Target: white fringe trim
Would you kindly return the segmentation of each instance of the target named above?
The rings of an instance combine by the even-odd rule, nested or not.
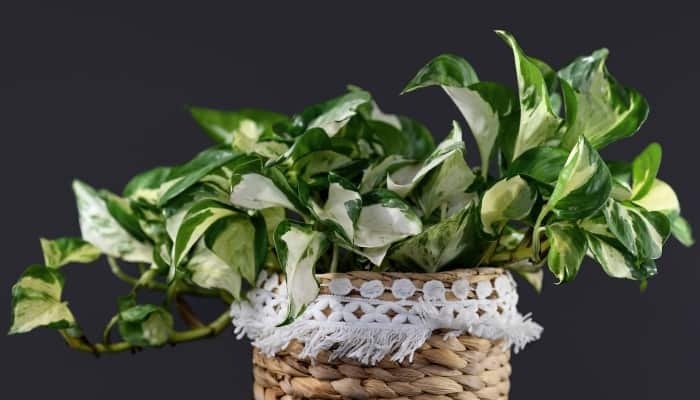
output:
[[[320,296],[300,318],[288,325],[280,326],[286,316],[287,305],[286,290],[283,283],[277,286],[276,275],[267,281],[267,287],[249,292],[249,302],[237,302],[232,305],[231,313],[238,338],[249,337],[255,347],[268,356],[273,356],[286,348],[294,339],[305,344],[300,357],[313,359],[322,351],[329,351],[331,359],[350,358],[366,365],[373,365],[386,357],[398,362],[412,360],[414,354],[436,330],[447,330],[446,337],[468,334],[492,340],[503,340],[504,348],[512,347],[515,353],[523,349],[527,344],[540,338],[543,328],[532,320],[530,314],[522,315],[513,307],[518,298],[513,289],[510,306],[498,313],[490,312],[468,320],[455,317],[455,308],[464,302],[424,301],[410,302],[413,308],[409,319],[402,323],[370,321],[340,321],[324,317],[322,311],[328,304],[323,302],[337,297],[331,296]],[[351,298],[350,302],[365,301],[367,307],[374,303],[385,303],[377,300]],[[498,304],[490,304],[492,311]]]
[[[285,349],[292,340],[297,340],[304,343],[304,349],[300,355],[301,358],[314,358],[322,351],[331,351],[330,359],[347,358],[353,359],[365,365],[374,365],[388,355],[394,361],[400,362],[407,358],[411,361],[416,350],[422,346],[432,333],[432,329],[426,325],[421,327],[416,325],[393,325],[361,324],[332,323],[306,320],[298,322],[288,326],[277,328],[271,335],[254,341],[253,345],[260,349],[265,355],[272,356]]]

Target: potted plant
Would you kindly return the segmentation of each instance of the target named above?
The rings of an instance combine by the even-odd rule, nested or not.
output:
[[[411,118],[382,112],[367,91],[353,86],[342,96],[312,106],[291,117],[268,111],[248,109],[233,112],[191,107],[193,118],[217,144],[179,166],[154,168],[133,178],[119,195],[74,181],[82,238],[40,239],[45,262],[27,268],[12,289],[12,334],[28,332],[38,327],[55,328],[72,348],[98,354],[155,347],[210,337],[220,333],[233,321],[237,334],[253,339],[256,399],[328,398],[500,399],[508,397],[510,348],[517,350],[539,337],[542,327],[518,312],[514,273],[540,290],[545,265],[561,284],[574,279],[586,254],[595,260],[609,276],[645,282],[657,272],[655,264],[669,235],[690,246],[693,241],[689,224],[681,217],[678,199],[669,185],[656,177],[661,158],[661,146],[652,143],[630,162],[604,160],[598,152],[607,145],[636,133],[648,115],[648,104],[638,92],[617,82],[606,69],[607,49],[578,58],[559,71],[525,54],[508,32],[497,32],[514,54],[518,89],[480,80],[468,61],[453,55],[440,55],[424,66],[404,89],[404,93],[439,85],[457,106],[474,138],[481,161],[479,166],[467,166],[461,125],[454,121],[445,139],[436,146],[427,128]],[[61,270],[66,264],[94,262],[104,254],[115,276],[131,288],[119,299],[100,339],[88,340],[61,295],[64,282]],[[201,322],[186,301],[187,296],[211,297],[232,307],[212,322]],[[139,295],[144,290],[163,294],[161,302],[145,303]],[[174,312],[189,326],[185,331],[174,330]]]

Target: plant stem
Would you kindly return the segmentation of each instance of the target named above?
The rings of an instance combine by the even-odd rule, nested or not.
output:
[[[150,270],[146,271],[146,273],[140,278],[136,278],[129,275],[123,271],[119,265],[114,257],[108,256],[107,259],[110,267],[114,275],[121,280],[135,287],[138,286],[144,287],[155,290],[166,290],[167,286],[161,283],[152,281],[152,278],[155,274],[155,270]],[[145,279],[146,274],[149,274],[148,278],[148,280]],[[149,272],[154,271],[150,275]]]
[[[550,209],[548,205],[545,205],[538,216],[535,224],[533,229],[532,252],[532,257],[535,262],[540,261],[540,237],[542,228],[541,227],[543,221],[547,214],[549,213]]]
[[[182,296],[178,295],[175,298],[176,309],[184,322],[191,328],[199,328],[204,327],[204,324],[195,316],[193,311],[190,306]]]
[[[110,335],[113,328],[116,324],[118,321],[118,315],[114,315],[110,320],[103,332],[103,342],[107,344],[111,343]]]
[[[218,335],[230,324],[231,319],[228,309],[216,319],[207,325],[201,327],[179,332],[175,332],[169,337],[168,344],[174,344],[201,339]],[[96,354],[121,352],[137,348],[138,347],[124,341],[116,343],[104,343],[90,344],[85,341],[78,338],[72,337],[62,330],[60,331],[66,342],[72,348],[78,350]]]
[[[153,280],[153,278],[158,273],[152,269],[146,270],[144,274],[139,279],[128,274],[123,271],[114,257],[107,257],[108,263],[114,275],[126,283],[133,286],[144,287],[152,290],[165,291],[168,289],[168,285]],[[191,294],[204,297],[220,297],[220,294],[214,290],[205,289],[189,286],[179,288],[179,293]]]
[[[337,272],[338,264],[338,260],[339,252],[338,247],[335,243],[333,246],[331,263],[330,266],[330,272],[333,273]]]

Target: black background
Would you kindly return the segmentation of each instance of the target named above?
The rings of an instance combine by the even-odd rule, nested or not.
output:
[[[647,8],[640,4],[567,2],[510,6],[501,1],[490,6],[475,1],[451,2],[305,2],[304,7],[258,2],[253,6],[229,2],[125,6],[122,2],[102,6],[48,1],[43,4],[28,2],[0,9],[0,105],[2,233],[0,327],[9,327],[10,286],[29,263],[42,261],[37,238],[79,234],[70,181],[75,177],[118,192],[132,174],[157,165],[180,163],[210,144],[182,108],[187,104],[234,109],[250,105],[292,114],[309,104],[340,94],[348,82],[370,89],[384,110],[411,115],[426,123],[440,138],[448,131],[451,119],[462,120],[448,98],[436,88],[400,97],[398,91],[429,58],[446,51],[463,55],[473,64],[482,79],[516,84],[511,52],[491,31],[501,27],[514,33],[527,53],[560,67],[578,55],[606,45],[611,51],[609,67],[619,80],[640,90],[651,103],[651,118],[636,136],[604,150],[606,158],[630,158],[652,140],[659,141],[666,151],[660,175],[677,189],[686,217],[700,230],[697,201],[698,70],[696,13],[666,1]],[[608,279],[597,266],[587,261],[575,283],[561,287],[547,283],[541,296],[521,284],[521,311],[533,312],[536,320],[546,327],[543,338],[513,359],[512,399],[663,399],[696,397],[700,328],[697,290],[700,279],[697,248],[686,249],[672,239],[659,263],[661,273],[642,295],[635,283]],[[246,399],[251,397],[250,349],[248,343],[236,341],[230,330],[216,339],[169,348],[100,358],[67,350],[56,333],[41,330],[31,334],[1,338],[3,397],[96,399],[155,398],[183,399],[196,397]],[[128,289],[114,280],[105,265],[68,267],[66,294],[77,317],[94,337],[115,310],[115,298]],[[218,304],[196,303],[211,317],[222,310]],[[477,152],[469,141],[470,160]]]

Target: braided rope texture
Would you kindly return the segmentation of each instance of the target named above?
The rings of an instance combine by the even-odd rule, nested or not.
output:
[[[510,386],[510,350],[505,347],[502,340],[491,340],[468,335],[452,336],[443,331],[436,331],[425,344],[416,351],[412,359],[399,362],[391,361],[388,357],[373,366],[363,365],[353,359],[332,359],[330,351],[322,351],[312,360],[299,357],[305,347],[302,343],[295,341],[273,357],[264,356],[256,347],[253,354],[255,400],[352,399],[439,400],[507,400]],[[345,274],[333,274],[319,275],[323,293],[325,284],[339,277],[348,277],[357,288],[365,281],[381,280],[390,286],[392,281],[398,279],[410,279],[418,289],[426,282],[437,279],[449,287],[452,282],[468,277],[470,281],[491,280],[503,274],[503,270],[492,268],[480,268],[471,270],[451,271],[430,274],[354,272]],[[385,300],[392,300],[391,293],[385,293]]]

